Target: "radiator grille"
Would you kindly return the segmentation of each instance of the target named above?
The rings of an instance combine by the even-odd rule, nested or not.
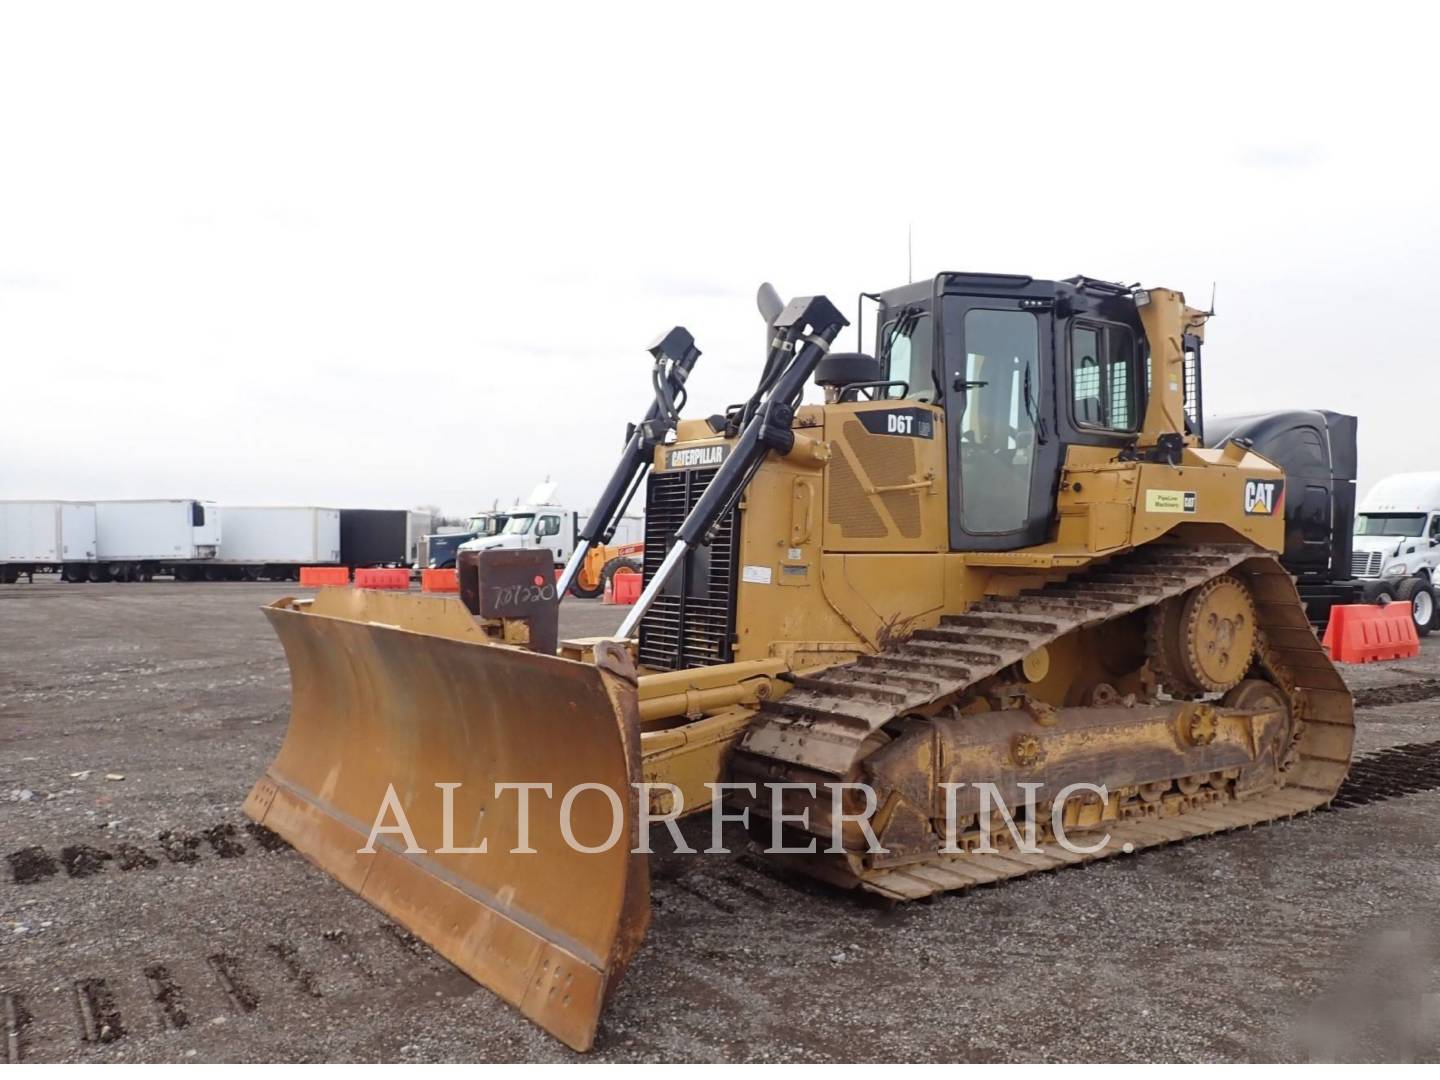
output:
[[[660,671],[726,663],[732,661],[739,534],[737,526],[738,511],[732,511],[716,530],[714,543],[691,552],[640,622],[638,655],[641,665]],[[648,480],[645,519],[644,581],[650,583],[685,517],[718,472],[719,467],[651,473]]]
[[[1378,577],[1382,569],[1383,557],[1384,552],[1366,552],[1358,551],[1353,553],[1352,562],[1352,574],[1356,577]]]

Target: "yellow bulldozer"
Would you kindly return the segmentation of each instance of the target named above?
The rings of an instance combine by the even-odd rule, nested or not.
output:
[[[460,599],[333,589],[267,607],[292,669],[293,715],[279,756],[248,797],[246,812],[571,1047],[591,1046],[603,1007],[649,924],[648,853],[655,823],[698,812],[747,820],[755,844],[792,871],[902,902],[1311,811],[1332,798],[1350,767],[1353,700],[1312,632],[1290,576],[1282,569],[1285,475],[1241,440],[1206,449],[1201,430],[1201,356],[1207,316],[1171,289],[996,274],[951,273],[860,298],[874,313],[872,354],[832,349],[847,320],[823,295],[784,302],[762,288],[768,354],[751,398],[708,417],[681,419],[685,381],[701,353],[680,326],[652,346],[654,402],[638,425],[561,581],[521,552],[480,553],[462,565]],[[647,488],[643,594],[611,639],[558,639],[558,600],[642,484]],[[825,401],[801,404],[812,378]]]

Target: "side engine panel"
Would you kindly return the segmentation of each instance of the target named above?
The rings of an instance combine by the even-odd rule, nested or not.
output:
[[[944,412],[937,407],[907,402],[876,402],[827,406],[824,431],[832,452],[824,477],[824,548],[826,552],[903,552],[948,550]]]

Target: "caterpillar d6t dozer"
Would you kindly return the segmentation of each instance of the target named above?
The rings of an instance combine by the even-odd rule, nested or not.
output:
[[[1175,291],[1005,275],[952,273],[862,298],[874,311],[874,355],[831,350],[846,320],[824,296],[782,302],[762,288],[769,351],[750,399],[708,418],[680,419],[686,378],[700,353],[681,327],[654,345],[653,395],[561,581],[527,552],[478,553],[461,566],[460,600],[337,589],[267,608],[292,666],[293,717],[280,755],[248,799],[249,814],[574,1048],[591,1046],[603,1004],[642,939],[649,916],[646,836],[655,817],[704,811],[723,780],[728,814],[747,813],[755,843],[797,871],[896,900],[913,899],[1302,813],[1327,803],[1349,769],[1353,701],[1311,630],[1291,579],[1282,569],[1285,475],[1241,440],[1206,449],[1201,428],[1202,313]],[[613,639],[557,641],[557,605],[591,545],[604,544],[640,483],[646,483],[645,590]],[[800,404],[811,378],[824,390],[823,404]]]

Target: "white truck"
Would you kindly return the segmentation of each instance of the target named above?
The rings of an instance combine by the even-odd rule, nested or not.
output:
[[[158,573],[170,573],[178,580],[218,579],[221,575],[214,561],[219,552],[222,530],[220,510],[214,503],[190,499],[96,501],[96,562],[88,569],[90,581],[148,581]]]
[[[49,500],[41,501],[0,501],[0,583],[15,583],[22,575],[32,580],[35,572],[59,572],[67,581],[79,581],[88,577],[96,557],[96,509],[93,503]]]
[[[231,580],[298,580],[300,567],[338,564],[340,560],[340,511],[334,508],[238,506],[224,505],[219,508],[223,531],[217,556],[205,569],[207,577],[212,569],[218,569],[220,577]]]
[[[1427,630],[1436,623],[1435,582],[1440,559],[1440,471],[1396,474],[1379,481],[1362,500],[1355,517],[1352,573],[1365,583],[1365,598],[1374,601],[1395,599],[1412,601],[1417,625]]]
[[[493,510],[476,513],[470,517],[466,526],[458,527],[443,527],[424,538],[418,561],[418,569],[454,568],[460,546],[472,540],[497,535],[503,528],[507,520],[507,515],[504,511]]]
[[[552,552],[556,567],[563,566],[575,550],[582,521],[581,513],[553,501],[557,484],[548,482],[538,486],[526,501],[507,510],[505,523],[498,534],[474,538],[461,545],[460,550],[521,549],[547,548]],[[643,541],[643,519],[638,516],[628,516],[621,519],[612,543],[618,545]]]

